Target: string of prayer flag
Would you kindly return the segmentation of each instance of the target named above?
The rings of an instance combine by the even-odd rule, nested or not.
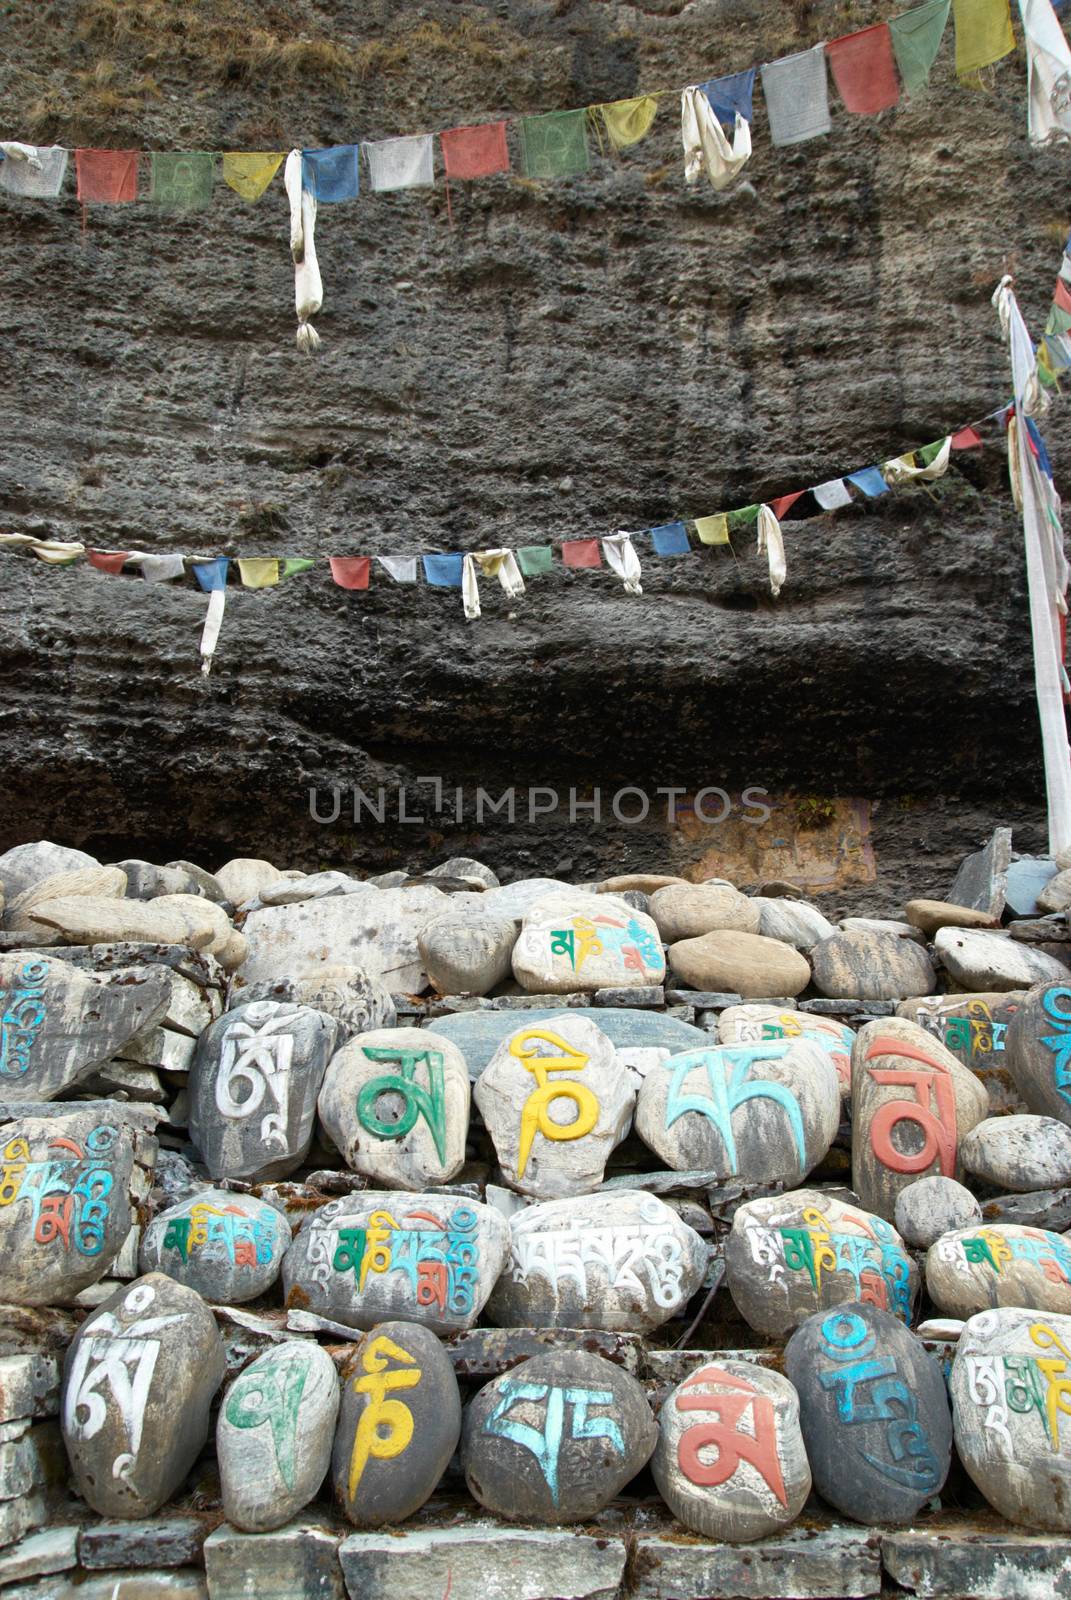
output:
[[[957,75],[962,79],[976,79],[980,72],[1012,51],[1014,46],[1009,0],[953,0],[955,33],[955,58]]]
[[[215,155],[202,152],[174,153],[153,152],[151,159],[151,180],[150,197],[154,203],[168,209],[181,210],[204,209],[211,203],[215,164]]]
[[[459,554],[423,554],[422,559],[426,581],[433,586],[438,587],[461,588],[463,578],[463,556]]]
[[[91,149],[80,148],[75,150],[76,180],[76,197],[84,205],[90,203],[127,203],[137,199],[138,151],[125,150]]]
[[[617,150],[627,148],[643,139],[650,130],[658,110],[658,99],[654,96],[640,96],[632,98],[599,105],[592,110],[598,113],[607,137],[612,147]]]
[[[690,554],[691,548],[685,525],[681,520],[651,528],[650,532],[655,553],[664,558]]]
[[[285,157],[285,152],[230,152],[222,155],[222,175],[224,182],[245,200],[253,202],[260,198],[276,174]]]
[[[393,138],[376,142],[365,142],[363,148],[368,163],[370,184],[373,192],[384,192],[431,185],[434,183],[433,140],[431,134]]]
[[[574,569],[596,568],[602,564],[597,539],[589,539],[564,541],[562,545],[562,559],[565,566]]]
[[[707,81],[699,86],[708,99],[715,114],[723,124],[733,125],[738,114],[750,123],[753,115],[753,91],[756,69],[752,67],[742,71]]]
[[[237,558],[241,582],[244,588],[257,589],[278,585],[280,579],[280,561],[275,558]]]
[[[415,584],[417,580],[416,557],[406,558],[382,556],[377,557],[378,561],[395,583],[402,584]]]
[[[775,147],[791,146],[828,133],[831,127],[829,108],[825,45],[818,44],[809,49],[761,66],[762,82],[772,142]]]
[[[340,202],[359,198],[359,182],[358,144],[351,144],[332,147],[302,150],[302,186],[319,204]]]
[[[520,131],[525,176],[534,179],[565,178],[587,172],[590,160],[587,138],[587,110],[563,111],[521,118]]]
[[[533,577],[542,575],[552,570],[552,558],[553,554],[551,546],[528,546],[519,548],[516,552],[519,568],[524,577]]]
[[[701,543],[709,546],[729,543],[728,517],[724,514],[718,514],[700,517],[695,520],[696,531]]]
[[[371,564],[371,557],[330,557],[329,561],[332,577],[336,585],[344,589],[355,590],[367,590],[369,586],[369,579]]]
[[[896,71],[889,25],[882,22],[861,31],[841,37],[828,43],[826,47],[833,79],[845,109],[853,114],[876,115],[895,106],[899,101],[900,87]]]
[[[42,148],[14,143],[2,145],[4,158],[0,165],[0,189],[28,198],[44,199],[57,198],[62,188],[68,165],[68,150],[59,146]]]
[[[509,159],[505,121],[479,125],[458,127],[439,134],[446,179],[470,180],[509,171]]]
[[[928,0],[923,4],[892,20],[889,25],[893,50],[905,92],[912,97],[918,95],[928,84],[931,71],[943,38],[951,6],[951,0]]]

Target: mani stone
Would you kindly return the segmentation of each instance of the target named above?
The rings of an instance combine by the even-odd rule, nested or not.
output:
[[[0,1125],[0,1301],[26,1305],[65,1305],[105,1275],[119,1254],[134,1221],[136,1142],[155,1152],[155,1143],[103,1109],[72,1110],[70,1114],[51,1117],[30,1116]]]
[[[389,1191],[366,1191],[329,1202],[308,1218],[284,1259],[283,1277],[286,1307],[311,1311],[346,1326],[367,1330],[392,1317],[420,1324],[441,1335],[466,1330],[474,1324],[509,1256],[509,1227],[505,1218],[489,1205],[451,1195]]]
[[[909,996],[932,993],[936,983],[934,971],[925,950],[913,941],[888,933],[857,929],[849,932],[839,932],[819,942],[810,952],[815,984],[821,994],[833,998],[856,998],[864,1000],[900,1000]]]
[[[416,1512],[434,1492],[459,1442],[462,1420],[461,1402],[452,1362],[435,1335],[426,1328],[406,1321],[386,1321],[369,1330],[349,1359],[331,1459],[332,1483],[345,1515],[357,1527],[368,1528],[401,1522]]]
[[[976,1178],[995,1188],[1023,1193],[1071,1185],[1071,1127],[1050,1117],[1027,1115],[987,1118],[976,1126],[961,1144],[963,1167]]]
[[[689,1529],[719,1541],[746,1542],[773,1534],[796,1520],[811,1490],[811,1473],[799,1424],[799,1399],[791,1383],[783,1376],[747,1361],[717,1360],[699,1367],[669,1393],[660,1410],[658,1443],[650,1464],[655,1483],[674,1516]]]
[[[48,1100],[117,1056],[135,1035],[157,1023],[166,1012],[171,987],[163,970],[139,969],[124,983],[98,983],[66,962],[28,951],[0,955],[0,1083],[5,1101]]]
[[[301,904],[267,907],[249,913],[243,928],[250,949],[238,977],[246,983],[315,975],[324,964],[357,966],[393,993],[419,993],[427,983],[417,944],[418,936],[429,922],[449,909],[448,897],[435,887],[381,890],[359,883],[353,892],[308,900]]]
[[[542,897],[526,911],[521,932],[512,950],[512,972],[523,990],[535,993],[592,992],[603,987],[634,988],[661,984],[665,974],[665,961],[660,937],[654,921],[616,896],[588,894],[574,890]]]
[[[807,1189],[745,1203],[737,1209],[725,1248],[726,1280],[734,1302],[750,1328],[778,1339],[819,1311],[862,1299],[910,1324],[920,1273],[902,1238],[888,1222],[819,1190]]]
[[[63,1435],[78,1492],[100,1516],[149,1517],[177,1490],[201,1451],[208,1436],[209,1408],[225,1372],[224,1348],[212,1314],[198,1294],[162,1274],[152,1273],[120,1288],[87,1318],[70,1346],[65,1360],[61,1419]]]
[[[1025,999],[1020,990],[917,997],[903,1001],[897,1008],[897,1015],[918,1025],[940,1040],[951,1053],[977,1076],[987,1091],[991,1113],[1024,1109],[1013,1082],[1006,1045],[1010,1021]]]
[[[538,1008],[524,1010],[526,1024],[550,1024],[553,1028],[564,1016],[584,1018],[594,1023],[618,1049],[661,1049],[673,1054],[710,1043],[710,1035],[705,1031],[664,1012],[621,1007],[571,1007],[567,1010]],[[454,1013],[432,1019],[423,1025],[457,1044],[465,1057],[471,1078],[478,1078],[503,1041],[516,1031],[518,1019],[515,1011],[485,1010]]]
[[[155,1216],[143,1232],[139,1254],[140,1272],[161,1272],[192,1289],[213,1304],[238,1304],[259,1297],[275,1282],[291,1240],[291,1227],[281,1212],[253,1196],[209,1188]]]
[[[635,1128],[646,1145],[670,1167],[682,1171],[702,1169],[717,1173],[720,1179],[741,1177],[746,1183],[796,1185],[826,1156],[840,1123],[840,1092],[836,1071],[828,1053],[808,1036],[745,1045],[713,1046],[672,1057],[646,1074],[637,1101]]]
[[[938,1040],[918,1026],[897,1016],[866,1023],[856,1037],[852,1055],[852,1185],[863,1206],[888,1220],[893,1217],[898,1193],[919,1177],[936,1175],[959,1178],[963,1173],[958,1147],[968,1132],[988,1115],[988,1098],[984,1087]]]
[[[339,1408],[339,1384],[334,1364],[329,1354],[312,1340],[302,1339],[279,1342],[252,1361],[225,1391],[217,1418],[216,1443],[224,1512],[231,1525],[249,1532],[265,1532],[284,1525],[315,1497],[328,1471]]]
[[[760,907],[730,885],[674,883],[657,889],[650,896],[649,909],[662,940],[668,944],[719,930],[730,930],[756,934],[760,931]]]
[[[628,1131],[635,1105],[635,1088],[610,1039],[593,1023],[565,1012],[553,1024],[537,1023],[524,1026],[504,1039],[475,1085],[474,1098],[494,1145],[504,1177],[511,1187],[538,1198],[553,1198],[590,1192],[602,1181],[609,1156]]]
[[[434,988],[442,995],[484,995],[510,976],[512,954],[517,935],[516,923],[511,919],[499,916],[477,914],[473,915],[447,915],[437,919],[427,927],[418,939],[418,947],[430,981]]]
[[[413,1191],[448,1182],[464,1166],[471,1093],[467,1064],[458,1046],[432,1032],[414,1028],[395,1028],[361,1033],[335,1053],[325,1075],[318,1099],[319,1119],[348,1166],[381,1186]]]
[[[851,1051],[855,1036],[852,1030],[834,1017],[788,1009],[769,1004],[757,1005],[728,1006],[720,1015],[717,1029],[719,1042],[724,1045],[755,1044],[771,1039],[794,1038],[804,1034],[828,1054],[835,1068],[842,1097],[849,1098],[851,1090]]]
[[[986,1310],[968,1319],[957,1342],[950,1383],[957,1452],[968,1474],[989,1503],[1009,1521],[1035,1529],[1071,1532],[1071,1453],[1066,1422],[1071,1362],[1071,1316],[1049,1315],[1041,1322],[1034,1311],[1007,1308]],[[1037,1593],[1060,1593],[1042,1584]]]
[[[337,1039],[337,1025],[332,1018],[306,1007],[264,1001],[240,1005],[224,1014],[201,1035],[189,1079],[190,1137],[213,1179],[242,1177],[253,1181],[287,1176],[299,1166],[310,1148],[314,1127],[317,1096]]]
[[[1071,978],[1070,974],[1063,982],[1038,986],[1026,994],[1008,1026],[1006,1060],[1019,1093],[1030,1110],[1071,1125]]]
[[[239,979],[233,983],[232,994],[235,1002],[262,1001],[284,1002],[312,1008],[333,1018],[339,1026],[339,1042],[352,1035],[395,1025],[396,1010],[392,997],[380,981],[369,977],[357,967],[326,965],[314,974],[246,984]]]
[[[1012,939],[1003,933],[945,928],[937,933],[933,944],[937,959],[957,985],[967,991],[1030,989],[1034,985],[1071,982],[1071,974],[1066,966],[1052,956],[1023,942]]]
[[[894,1217],[896,1228],[910,1247],[917,1249],[927,1249],[945,1233],[982,1224],[982,1210],[977,1198],[963,1185],[952,1178],[933,1176],[916,1180],[900,1191],[896,1199]]]
[[[510,1218],[510,1258],[488,1304],[487,1316],[503,1327],[587,1328],[648,1333],[682,1309],[702,1284],[709,1253],[703,1239],[657,1196],[636,1191],[617,1190],[571,1199],[561,1199],[518,1209]]]
[[[807,960],[793,947],[757,934],[742,932],[716,931],[698,937],[678,941],[669,947],[669,963],[675,975],[689,987],[700,991],[733,993],[745,998],[764,998],[774,995],[797,996],[811,981],[811,969]]]
[[[462,1462],[469,1491],[487,1509],[508,1520],[556,1524],[585,1521],[600,1512],[649,1460],[659,1435],[642,1387],[636,1380],[600,1356],[577,1351],[550,1351],[521,1363],[479,1390],[466,1409],[462,1445]]]
[[[943,1236],[928,1250],[925,1265],[927,1290],[934,1304],[943,1314],[966,1319],[987,1308],[1004,1306],[1021,1307],[1064,1315],[1071,1315],[1071,1246],[1063,1236],[1046,1230],[1014,1224],[994,1224],[958,1230]]]
[[[912,1521],[922,1506],[942,1488],[951,1463],[952,1423],[942,1368],[901,1321],[869,1304],[856,1302],[813,1316],[794,1333],[785,1350],[785,1373],[799,1393],[801,1427],[816,1491],[834,1508],[857,1522],[886,1524]]]

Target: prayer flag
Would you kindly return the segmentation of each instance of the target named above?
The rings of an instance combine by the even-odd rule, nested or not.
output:
[[[724,124],[734,125],[737,113],[750,122],[753,115],[753,89],[756,69],[754,67],[743,71],[711,80],[699,86],[707,98],[716,117]]]
[[[1071,291],[1062,278],[1058,278],[1054,287],[1054,303],[1061,311],[1071,312]]]
[[[923,466],[929,467],[945,448],[948,442],[948,435],[919,448],[916,454]]]
[[[222,175],[225,183],[243,199],[252,202],[258,200],[274,177],[285,157],[285,152],[233,152],[224,154],[222,158]]]
[[[366,557],[328,557],[334,583],[342,588],[352,590],[368,590],[371,558]]]
[[[499,122],[454,128],[440,134],[440,144],[447,178],[472,179],[508,171],[509,163],[505,122]]]
[[[516,556],[521,573],[527,578],[542,575],[551,570],[553,557],[552,546],[525,546],[517,549]]]
[[[401,584],[416,584],[416,557],[402,558],[383,556],[376,556],[377,560],[394,582]]]
[[[951,435],[951,449],[956,450],[982,448],[983,444],[982,438],[973,426],[968,426]]]
[[[780,521],[795,502],[803,496],[807,491],[802,489],[780,497],[770,502],[771,508],[776,518]]]
[[[207,592],[223,590],[226,586],[230,558],[220,558],[207,562],[194,562],[193,572],[201,589]]]
[[[520,119],[520,129],[525,175],[535,179],[563,178],[587,172],[589,164],[589,155],[586,130],[587,110],[557,112]]]
[[[729,543],[728,517],[724,514],[716,514],[695,519],[695,526],[700,541],[705,545],[717,545]]]
[[[888,486],[879,469],[875,466],[871,466],[847,475],[847,480],[856,486],[863,493],[870,498],[877,497],[888,492]]]
[[[650,528],[654,551],[661,557],[673,557],[689,553],[691,548],[685,525],[681,520],[672,523]]]
[[[358,145],[350,144],[333,147],[302,150],[302,185],[316,200],[318,204],[344,201],[358,198],[359,188]]]
[[[462,587],[463,556],[459,554],[424,554],[422,559],[426,581],[430,585],[440,587]]]
[[[894,61],[890,31],[887,23],[883,22],[831,41],[826,47],[835,84],[845,109],[854,114],[875,115],[896,105],[899,99],[899,84]]]
[[[143,579],[149,582],[161,582],[184,576],[185,572],[185,561],[181,555],[136,555],[129,558],[140,567]]]
[[[813,487],[811,491],[818,504],[825,510],[835,510],[851,504],[851,496],[842,478],[828,481]]]
[[[310,569],[315,565],[314,560],[307,558],[284,558],[281,576],[284,579]]]
[[[927,0],[927,2],[892,20],[889,24],[893,49],[905,90],[911,97],[917,94],[928,85],[930,73],[944,34],[952,0]]]
[[[156,204],[169,209],[182,210],[203,209],[209,205],[212,195],[215,159],[213,154],[200,152],[165,153],[154,152],[151,157],[151,198]]]
[[[124,150],[76,149],[76,190],[78,200],[83,203],[125,203],[135,201],[137,194],[138,151]]]
[[[247,588],[258,589],[278,584],[280,577],[280,564],[278,559],[270,558],[238,558],[238,564],[242,586]]]
[[[984,68],[1003,58],[1015,47],[1008,0],[953,0],[955,29],[956,71],[961,78],[974,77]]]
[[[735,531],[739,528],[743,528],[753,525],[759,517],[760,507],[758,503],[732,511],[728,515],[728,524],[731,531]]]
[[[86,547],[86,556],[93,567],[103,572],[111,574],[119,574],[125,562],[132,553],[127,551],[119,552],[108,552],[96,550]]]
[[[825,47],[819,44],[809,49],[761,66],[762,84],[770,125],[772,143],[776,146],[792,145],[830,132],[830,122]]]
[[[1019,0],[1028,64],[1028,126],[1031,143],[1038,145],[1071,138],[1071,105],[1068,92],[1071,79],[1071,51],[1050,0]]]
[[[600,114],[611,145],[618,150],[632,145],[646,136],[658,111],[658,99],[654,96],[641,96],[609,103],[604,103],[595,108]]]
[[[68,151],[61,147],[31,147],[36,166],[28,159],[18,159],[9,152],[5,160],[0,163],[0,188],[7,192],[31,198],[55,198],[59,196],[67,169]]]
[[[1054,303],[1051,308],[1044,330],[1046,334],[1064,334],[1071,330],[1071,312]]]
[[[365,142],[363,148],[368,163],[370,182],[373,193],[434,185],[433,140],[431,134],[394,138],[373,142]]]
[[[576,569],[587,568],[596,568],[601,566],[601,558],[597,539],[565,541],[562,546],[562,558],[565,566]]]

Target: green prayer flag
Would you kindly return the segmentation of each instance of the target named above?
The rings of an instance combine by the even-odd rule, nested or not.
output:
[[[284,558],[283,570],[281,575],[283,579],[296,574],[308,570],[314,566],[314,561],[309,558]]]
[[[535,546],[517,548],[516,556],[521,573],[526,577],[532,577],[544,574],[552,569],[553,552],[551,546]]]
[[[930,466],[945,445],[947,436],[942,436],[941,438],[917,450],[916,454],[919,461],[923,466]]]
[[[1071,312],[1066,311],[1054,303],[1051,308],[1044,330],[1045,334],[1063,334],[1071,330]]]
[[[757,521],[760,508],[758,504],[754,504],[728,513],[728,522],[730,531],[751,526]]]
[[[525,176],[538,179],[561,178],[586,172],[590,163],[587,139],[587,113],[585,109],[552,113],[521,119],[520,126]]]
[[[896,61],[906,92],[910,95],[915,95],[925,88],[947,24],[951,0],[929,0],[924,4],[892,20],[889,24]]]
[[[215,157],[210,153],[198,152],[152,153],[151,199],[154,203],[170,209],[183,210],[202,209],[211,202],[214,173]]]

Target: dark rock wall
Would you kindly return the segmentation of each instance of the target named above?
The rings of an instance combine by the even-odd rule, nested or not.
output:
[[[318,359],[297,353],[282,178],[252,207],[219,184],[210,210],[184,218],[138,204],[92,209],[83,233],[71,179],[60,204],[0,199],[7,450],[0,491],[3,528],[114,548],[245,554],[397,553],[540,542],[708,513],[784,492],[929,441],[1005,398],[1008,366],[988,297],[1002,270],[1014,269],[1029,325],[1044,323],[1067,222],[1066,151],[1028,148],[1023,53],[1003,63],[985,93],[955,83],[950,28],[929,94],[877,119],[852,118],[835,101],[833,134],[793,150],[774,151],[758,95],[754,159],[728,194],[683,186],[677,96],[667,95],[650,139],[578,180],[539,186],[512,176],[452,187],[452,229],[443,188],[322,208],[316,237],[326,291]],[[325,565],[271,592],[232,592],[213,676],[196,672],[202,595],[2,555],[0,758],[5,781],[0,847],[45,833],[107,851],[219,856],[247,850],[291,863],[419,861],[473,840],[501,867],[551,866],[565,853],[581,871],[696,859],[699,849],[662,826],[568,830],[559,816],[528,826],[320,829],[308,817],[309,786],[394,784],[437,773],[449,784],[762,785],[777,793],[858,796],[875,803],[877,893],[944,891],[953,862],[995,818],[1022,822],[1019,848],[1039,844],[1042,791],[1021,546],[999,443],[958,458],[946,483],[787,527],[789,582],[774,603],[750,536],[679,562],[645,564],[643,599],[628,598],[611,574],[552,572],[513,605],[484,583],[484,619],[465,624],[458,594],[393,587],[384,576],[356,597],[331,586]],[[868,3],[556,3],[267,5],[83,2],[9,8],[1,69],[8,135],[143,148],[281,148],[403,133],[683,85],[852,30],[890,12]],[[1066,454],[1059,410],[1048,426],[1059,481]]]

